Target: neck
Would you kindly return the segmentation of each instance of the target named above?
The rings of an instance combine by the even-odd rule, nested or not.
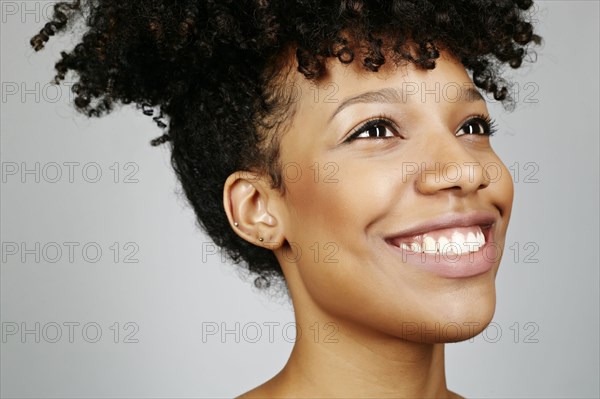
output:
[[[294,300],[297,331],[296,342],[286,365],[276,376],[252,393],[261,397],[361,397],[396,398],[400,397],[415,398],[461,398],[447,389],[444,365],[444,344],[434,344],[413,342],[370,329],[344,319],[322,312],[312,301],[300,300]]]
[[[328,320],[324,319],[308,323],[296,317],[301,335],[296,342],[287,364],[276,378],[280,387],[287,387],[289,393],[307,397],[406,397],[441,398],[454,396],[446,387],[444,361],[444,344],[428,344],[411,342],[387,335],[364,330],[347,322]]]
[[[369,327],[354,320],[369,319],[359,317],[361,309],[357,308],[355,318],[338,316],[324,310],[314,301],[295,274],[290,273],[288,285],[294,307],[297,330],[295,345],[285,367],[272,379],[242,396],[246,398],[255,397],[304,397],[337,398],[341,397],[416,398],[462,398],[446,388],[443,343],[429,343],[415,342]]]

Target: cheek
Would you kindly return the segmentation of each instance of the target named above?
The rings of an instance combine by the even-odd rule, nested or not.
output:
[[[302,168],[303,172],[300,178],[287,184],[288,190],[288,206],[290,217],[290,239],[303,241],[309,236],[316,240],[329,236],[333,230],[339,232],[338,229],[354,223],[356,219],[348,216],[355,214],[358,208],[364,199],[360,197],[360,182],[358,178],[355,185],[349,186],[341,176],[338,165],[334,163],[328,163],[329,170],[325,170],[322,163],[316,162],[310,166]]]
[[[505,225],[505,232],[511,213],[514,196],[514,192],[513,177],[508,169],[499,158],[495,157],[492,162],[488,162],[485,167],[485,170],[491,182],[488,191],[492,194],[491,202],[499,209]]]
[[[294,277],[299,279],[311,298],[323,308],[334,314],[352,317],[358,307],[374,310],[373,322],[382,322],[376,312],[388,308],[395,299],[413,296],[410,281],[399,279],[397,273],[390,280],[389,259],[381,259],[378,255],[381,243],[377,243],[377,236],[369,227],[380,218],[390,216],[390,211],[394,206],[394,199],[399,187],[390,181],[399,181],[398,176],[382,167],[362,167],[360,162],[337,163],[336,173],[327,170],[328,179],[322,178],[327,174],[319,173],[320,179],[314,179],[318,175],[312,170],[293,183],[288,185],[288,195],[289,223],[286,227],[289,241],[294,243],[296,262],[291,269]],[[400,314],[407,312],[409,305],[403,305],[395,311]],[[403,303],[415,303],[414,299]],[[326,171],[322,166],[320,172]]]
[[[292,182],[285,182],[288,189],[287,200],[290,218],[290,239],[306,240],[309,234],[312,240],[325,239],[337,241],[340,245],[365,238],[370,222],[388,213],[399,187],[389,183],[399,178],[384,167],[374,167],[371,163],[361,168],[361,162],[314,161],[302,167],[302,174]]]
[[[496,274],[499,269],[499,265],[505,251],[506,241],[506,236],[511,215],[514,193],[513,177],[508,169],[495,154],[485,164],[484,168],[490,179],[490,184],[482,193],[486,201],[497,208],[501,216],[497,227],[494,232],[495,237],[494,240],[496,242],[498,250],[498,264],[495,269]]]
[[[509,171],[504,164],[501,163],[503,170],[503,177],[501,180],[500,190],[501,190],[502,203],[505,209],[504,211],[508,217],[510,214],[512,207],[514,195],[514,191],[513,178]]]

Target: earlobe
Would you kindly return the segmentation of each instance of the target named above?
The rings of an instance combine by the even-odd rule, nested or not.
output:
[[[244,171],[236,171],[229,176],[225,182],[223,194],[223,206],[234,231],[248,242],[270,249],[275,249],[282,245],[284,238],[281,221],[275,211],[276,207],[272,202],[277,201],[277,196],[261,175],[254,172]]]

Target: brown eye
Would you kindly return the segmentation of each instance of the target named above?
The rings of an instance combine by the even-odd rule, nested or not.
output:
[[[386,126],[382,125],[375,125],[370,127],[363,131],[355,137],[358,138],[376,137],[380,138],[382,137],[386,137],[387,132],[391,132]],[[393,136],[393,132],[391,135]]]
[[[494,123],[489,117],[479,116],[470,119],[463,124],[456,136],[461,136],[467,134],[476,134],[490,136],[494,134],[496,130],[495,131]]]
[[[386,139],[399,136],[395,130],[392,126],[391,122],[384,119],[378,119],[369,121],[362,125],[351,134],[345,142],[350,142],[357,139]]]

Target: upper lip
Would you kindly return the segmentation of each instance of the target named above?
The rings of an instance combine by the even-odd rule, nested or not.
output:
[[[477,225],[484,227],[492,226],[497,220],[496,213],[485,210],[472,210],[464,212],[454,212],[445,214],[431,219],[423,223],[409,227],[390,236],[386,239],[392,239],[402,237],[418,236],[427,232],[442,229],[456,227],[465,227]]]

